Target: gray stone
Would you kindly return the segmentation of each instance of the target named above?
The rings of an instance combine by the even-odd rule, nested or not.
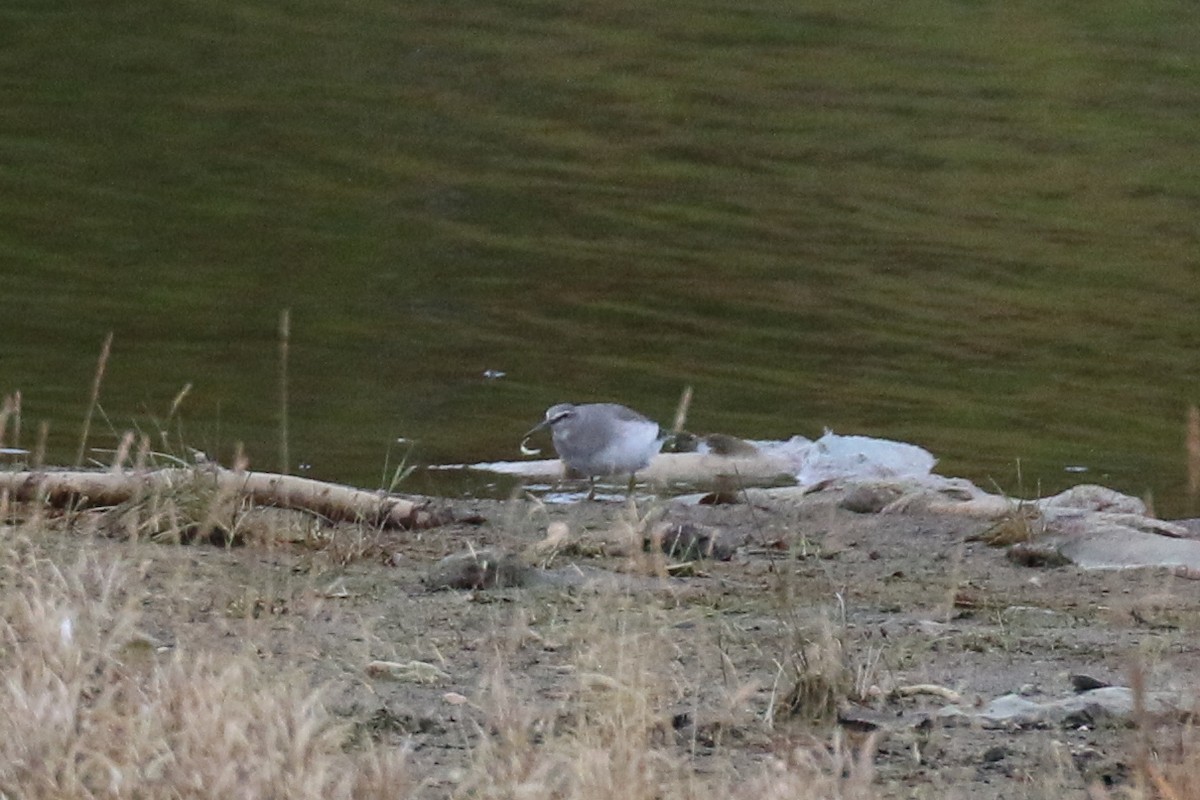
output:
[[[956,706],[948,706],[938,711],[938,719],[947,724],[977,723],[985,728],[1016,729],[1051,726],[1068,727],[1122,726],[1132,724],[1135,705],[1133,691],[1129,687],[1108,686],[1081,692],[1067,697],[1045,702],[1036,702],[1016,694],[1008,694],[995,698],[982,709],[978,710]],[[1193,707],[1191,700],[1175,692],[1147,692],[1143,699],[1145,711],[1153,717],[1168,717],[1187,716]]]
[[[657,540],[662,551],[673,559],[686,560],[709,558],[720,561],[729,561],[736,552],[738,543],[734,537],[722,531],[688,522],[684,522],[661,526],[645,539],[644,545],[649,549]]]
[[[1139,532],[1128,529],[1096,531],[1086,535],[1062,537],[1055,542],[1056,549],[1064,557],[1084,569],[1123,569],[1141,567],[1182,567],[1200,570],[1200,541]]]
[[[485,549],[452,555],[444,558],[434,565],[424,580],[426,588],[431,591],[450,589],[472,590],[524,586],[531,580],[534,570],[515,555],[510,553]]]
[[[857,485],[850,489],[838,504],[842,508],[857,513],[879,513],[886,507],[898,499],[904,492],[903,488],[897,485],[891,484],[872,483]]]

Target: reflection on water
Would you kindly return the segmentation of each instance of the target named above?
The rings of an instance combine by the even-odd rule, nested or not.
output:
[[[278,466],[277,315],[291,308],[290,451],[314,476],[385,485],[399,463],[515,458],[520,436],[553,401],[620,400],[666,422],[684,384],[697,388],[689,427],[765,439],[832,430],[916,442],[940,456],[942,471],[1028,495],[1091,479],[1155,499],[1161,512],[1184,512],[1183,412],[1200,395],[1199,248],[1200,63],[1193,58],[1198,22],[1185,2],[998,9],[931,0],[914,4],[788,3],[641,5],[617,0],[583,8],[542,0],[485,4],[248,2],[153,10],[123,1],[80,9],[54,1],[0,10],[5,39],[0,136],[0,392],[23,391],[23,445],[49,420],[51,457],[72,461],[101,339],[116,333],[93,442],[109,446],[132,424],[229,459],[240,441],[261,468]],[[172,399],[187,382],[194,387],[177,416],[167,419]],[[447,488],[415,474],[413,490]],[[455,492],[506,489],[457,483]]]

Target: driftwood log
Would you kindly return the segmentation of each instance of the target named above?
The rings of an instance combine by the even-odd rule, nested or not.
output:
[[[686,453],[661,453],[654,456],[648,467],[637,472],[638,479],[657,484],[688,483],[700,486],[731,478],[739,485],[769,485],[781,480],[795,482],[794,469],[780,459],[757,452],[729,455],[690,452]],[[431,469],[468,469],[520,476],[528,480],[556,481],[564,478],[564,463],[557,459],[438,465]]]
[[[206,467],[162,469],[143,471],[40,471],[0,472],[0,494],[7,493],[11,500],[21,502],[40,500],[57,507],[100,507],[111,506],[153,493],[175,491],[191,487],[210,490],[227,497],[241,497],[259,505],[308,511],[333,521],[359,521],[369,525],[396,528],[426,528],[449,522],[448,515],[433,508],[427,503],[291,475]]]

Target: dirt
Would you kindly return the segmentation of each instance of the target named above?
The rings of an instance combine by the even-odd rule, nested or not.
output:
[[[686,757],[700,775],[722,770],[748,773],[799,744],[830,741],[838,727],[853,745],[875,747],[876,784],[882,797],[1084,797],[1089,781],[1119,785],[1129,780],[1136,736],[1125,722],[993,730],[942,725],[932,715],[948,701],[927,693],[898,699],[895,688],[927,683],[957,692],[968,709],[1014,691],[1034,700],[1069,696],[1074,673],[1125,686],[1139,664],[1150,689],[1184,688],[1200,670],[1200,585],[1161,570],[1085,571],[1069,566],[1033,568],[1009,561],[1004,550],[969,540],[989,524],[954,518],[853,513],[819,497],[806,506],[677,506],[667,501],[597,502],[552,507],[532,501],[447,501],[459,518],[475,520],[417,532],[364,532],[348,525],[249,543],[245,547],[177,546],[90,536],[88,542],[142,565],[145,630],[166,649],[253,654],[283,679],[325,686],[327,705],[366,735],[407,747],[424,797],[446,797],[468,766],[472,748],[495,729],[502,684],[529,716],[567,725],[586,672],[625,676],[622,659],[642,659],[660,716],[665,746]],[[618,575],[613,582],[534,580],[509,588],[431,591],[424,580],[443,557],[487,548],[519,557],[537,575]],[[730,561],[696,560],[684,565],[641,548],[642,536],[659,524],[696,526],[739,544]],[[812,703],[791,715],[786,708],[798,681],[796,653],[805,652],[818,675],[822,649],[845,669],[826,684],[847,721],[821,717],[821,680]],[[434,665],[427,682],[389,679],[365,667],[375,660]],[[78,548],[78,537],[59,536],[47,548]]]

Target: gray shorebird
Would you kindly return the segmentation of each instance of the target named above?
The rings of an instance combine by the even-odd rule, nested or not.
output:
[[[660,451],[664,440],[658,424],[628,407],[611,403],[581,404],[562,403],[550,407],[545,414],[545,419],[526,434],[526,438],[540,430],[547,428],[551,429],[554,448],[570,473],[587,477],[590,483],[588,499],[595,498],[595,481],[597,477],[629,474],[632,493],[635,473],[648,465],[652,457]]]

